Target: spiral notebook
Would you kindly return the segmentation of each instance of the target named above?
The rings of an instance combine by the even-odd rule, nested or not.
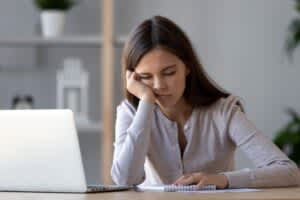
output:
[[[179,192],[196,191],[212,190],[216,190],[216,186],[214,185],[210,185],[204,186],[200,188],[196,185],[158,185],[156,186],[136,186],[136,191],[149,191],[166,192]]]

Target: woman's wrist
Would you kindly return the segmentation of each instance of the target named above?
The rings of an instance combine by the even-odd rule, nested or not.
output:
[[[219,187],[220,189],[224,189],[228,188],[229,182],[227,176],[223,174],[219,174],[218,176],[220,177],[220,183]]]
[[[146,95],[148,94],[144,95],[141,97],[141,100],[145,101],[149,103],[153,103],[154,104],[155,103],[155,99],[153,95]]]

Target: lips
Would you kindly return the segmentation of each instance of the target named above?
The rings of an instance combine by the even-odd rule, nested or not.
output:
[[[157,95],[156,93],[156,97],[159,99],[163,99],[172,97],[170,96],[172,95]]]

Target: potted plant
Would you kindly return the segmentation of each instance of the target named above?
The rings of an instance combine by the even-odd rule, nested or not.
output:
[[[290,115],[291,119],[282,129],[277,132],[274,142],[280,149],[282,149],[285,154],[299,166],[300,166],[300,118],[296,111],[292,109],[287,110],[288,115]],[[300,17],[298,14],[298,17],[292,20],[289,26],[288,32],[288,36],[285,45],[287,54],[291,59],[293,53],[296,48],[300,43]],[[300,0],[295,0],[295,9],[300,15]]]
[[[51,37],[60,36],[63,32],[64,31],[65,19],[66,11],[67,11],[72,8],[76,1],[72,0],[33,0],[36,7],[40,9],[41,11],[41,22],[42,34],[46,37]]]
[[[289,27],[288,37],[287,38],[285,48],[286,46],[286,51],[289,57],[291,57],[293,52],[299,44],[300,42],[300,0],[294,0],[296,1],[295,8],[296,12],[299,14],[298,17],[294,18],[290,24]]]
[[[291,117],[290,121],[280,130],[278,132],[275,137],[274,142],[288,157],[300,166],[300,118],[298,114],[292,109],[288,109],[287,112]]]

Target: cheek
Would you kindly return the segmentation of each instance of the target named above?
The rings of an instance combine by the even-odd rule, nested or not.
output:
[[[170,81],[169,85],[177,91],[179,92],[180,89],[185,88],[185,83],[186,79],[185,76],[181,75],[179,76],[177,76],[172,79],[172,81]]]
[[[152,87],[152,81],[148,80],[141,80],[142,83],[150,87]]]

